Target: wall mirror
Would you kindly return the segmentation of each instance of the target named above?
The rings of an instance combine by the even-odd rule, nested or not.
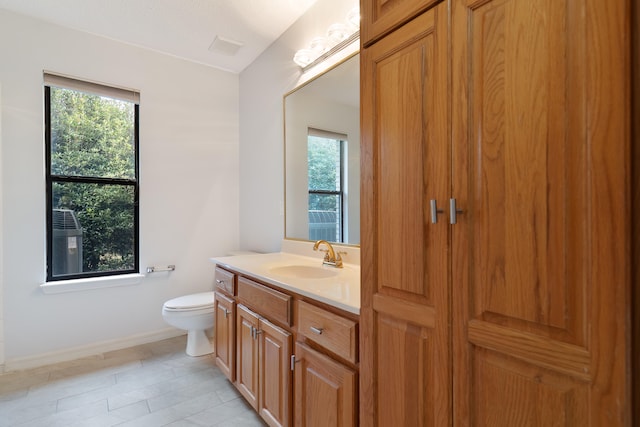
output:
[[[360,181],[359,54],[355,54],[327,71],[284,96],[285,148],[285,238],[314,241],[319,239],[352,245],[360,245]]]

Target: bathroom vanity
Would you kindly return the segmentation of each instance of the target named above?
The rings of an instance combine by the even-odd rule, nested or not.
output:
[[[227,377],[267,423],[272,426],[307,425],[357,425],[358,403],[358,331],[360,296],[360,270],[358,265],[345,264],[343,268],[324,266],[321,257],[311,257],[285,253],[271,253],[217,258],[211,259],[215,264],[215,333],[216,363]]]

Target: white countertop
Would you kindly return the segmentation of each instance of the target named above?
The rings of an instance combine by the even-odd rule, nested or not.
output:
[[[322,265],[322,256],[310,257],[284,252],[273,253],[241,255],[211,258],[212,262],[219,265],[255,278],[283,289],[294,292],[355,314],[359,314],[360,308],[360,265],[345,263],[343,268],[338,268]],[[304,274],[282,274],[282,267],[298,266],[302,269],[311,267],[321,275],[330,276],[318,278],[305,277]]]

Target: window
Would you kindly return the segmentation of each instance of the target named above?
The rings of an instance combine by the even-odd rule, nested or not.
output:
[[[47,214],[47,281],[135,273],[139,272],[138,249],[139,216],[138,207],[139,190],[138,173],[138,134],[139,96],[138,92],[109,87],[45,73],[45,123]]]
[[[339,134],[310,128],[308,132],[308,171],[309,205],[308,209],[309,219],[309,240],[316,240],[322,239],[332,242],[343,242],[343,173],[344,169],[343,162],[343,154],[346,135]]]

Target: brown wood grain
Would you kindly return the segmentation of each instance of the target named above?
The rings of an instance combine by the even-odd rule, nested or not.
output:
[[[357,398],[357,373],[341,364],[301,343],[295,343],[296,362],[295,369],[295,425],[302,427],[320,427],[331,426],[352,427],[358,425],[356,404]]]
[[[254,330],[259,328],[259,316],[242,305],[236,306],[236,380],[235,384],[238,390],[255,410],[258,410],[259,392],[259,347],[258,342],[254,337]]]
[[[357,347],[358,333],[357,322],[342,317],[302,301],[297,301],[297,319],[296,323],[298,332],[306,337],[349,361],[353,363],[357,363]],[[318,330],[322,332],[319,335]]]
[[[630,0],[530,0],[450,0],[442,10],[444,28],[440,30],[438,7],[409,21],[391,18],[394,13],[417,16],[421,1],[404,8],[402,1],[363,2],[361,73],[361,183],[362,269],[360,418],[363,425],[492,425],[630,426],[638,421],[640,299],[638,290],[640,234],[636,213],[640,198],[639,88],[636,77],[639,67],[638,5]],[[455,198],[461,211],[456,225],[448,226],[441,240],[429,221],[425,201]],[[451,38],[446,56],[439,56],[438,34]]]
[[[291,296],[267,287],[257,282],[242,276],[238,278],[238,301],[255,310],[257,310],[266,317],[283,325],[290,326],[292,319],[292,298]]]
[[[232,297],[236,294],[236,275],[228,271],[216,266],[215,271],[215,290]]]
[[[231,382],[235,382],[235,314],[236,306],[235,301],[224,295],[219,292],[215,292],[215,336],[216,364]]]
[[[452,93],[453,193],[465,211],[452,233],[454,397],[454,425],[630,425],[630,396],[626,376],[630,372],[628,323],[629,307],[628,205],[629,136],[628,107],[629,94],[627,2],[623,0],[578,2],[543,0],[524,2],[512,0],[454,1],[452,7]],[[543,381],[553,377],[553,388]]]
[[[632,89],[632,107],[631,122],[632,126],[631,147],[631,182],[632,198],[631,209],[632,247],[631,255],[632,265],[632,318],[631,337],[633,346],[631,355],[632,371],[631,375],[632,387],[632,416],[631,425],[640,425],[640,261],[640,217],[638,213],[640,208],[640,81],[637,77],[640,73],[640,4],[635,0],[631,4],[631,28],[632,32],[631,47],[632,70],[631,75],[636,77],[631,79]]]
[[[448,216],[440,213],[437,224],[431,224],[429,199],[435,199],[442,210],[447,208],[450,193],[448,120],[447,7],[442,3],[379,40],[361,53],[361,170],[363,174],[361,191],[362,267],[360,420],[362,425],[448,425],[451,419],[450,381],[449,287],[448,276],[449,252],[447,247],[449,235]]]
[[[361,40],[366,47],[384,35],[403,24],[435,4],[442,0],[367,0],[361,2]]]
[[[259,364],[260,378],[260,390],[259,413],[269,426],[274,427],[280,426],[285,427],[293,425],[292,420],[292,372],[290,368],[290,358],[292,354],[292,334],[276,326],[264,319],[260,319],[259,328],[261,332],[258,337],[260,348]]]

